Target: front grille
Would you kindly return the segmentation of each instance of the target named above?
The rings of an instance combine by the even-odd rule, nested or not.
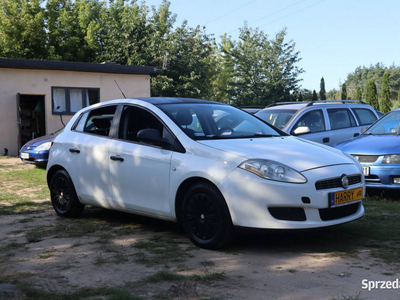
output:
[[[338,207],[332,208],[319,209],[319,211],[320,217],[322,221],[328,221],[342,218],[350,216],[356,213],[359,207],[360,203],[360,202],[356,203],[355,203]]]
[[[335,188],[342,187],[341,178],[342,177],[339,177],[331,179],[317,181],[315,184],[316,189],[319,190],[326,189],[330,189]],[[362,178],[360,174],[356,175],[347,176],[349,181],[349,186],[360,183],[362,182]]]
[[[352,154],[352,156],[353,156],[360,162],[369,163],[373,163],[377,161],[375,160],[377,160],[379,156],[377,155],[360,155]]]
[[[270,207],[268,209],[272,216],[277,219],[281,220],[290,221],[306,221],[306,216],[303,208],[293,207]]]

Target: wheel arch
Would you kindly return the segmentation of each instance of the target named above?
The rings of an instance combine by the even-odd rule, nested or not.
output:
[[[201,177],[190,177],[192,178],[188,178],[181,183],[177,191],[175,198],[175,215],[179,223],[181,219],[180,212],[180,208],[182,204],[184,197],[186,193],[190,188],[192,186],[195,184],[202,183],[212,186],[220,195],[224,201],[229,213],[230,218],[231,218],[231,214],[227,203],[225,198],[217,186],[211,181],[205,178]]]
[[[48,187],[50,188],[51,180],[53,176],[57,171],[62,170],[66,171],[68,173],[66,169],[63,167],[59,165],[54,165],[47,171],[46,178]]]

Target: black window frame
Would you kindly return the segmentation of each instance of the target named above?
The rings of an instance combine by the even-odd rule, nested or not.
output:
[[[83,90],[82,91],[82,108],[88,107],[86,105],[88,102],[90,106],[89,100],[86,96],[86,91],[93,90],[97,91],[98,93],[98,104],[100,101],[100,88],[86,87],[74,87],[56,86],[52,86],[51,89],[52,111],[52,115],[73,115],[77,112],[72,112],[71,110],[70,95],[70,90],[77,89]],[[64,89],[65,91],[65,111],[56,111],[54,106],[54,90],[57,89]]]

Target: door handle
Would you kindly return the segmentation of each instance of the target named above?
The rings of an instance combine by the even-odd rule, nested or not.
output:
[[[114,161],[118,161],[123,162],[124,160],[125,159],[121,157],[117,155],[118,156],[110,156],[110,159]]]
[[[360,135],[360,133],[354,133],[354,137],[356,137]]]
[[[325,137],[327,138],[323,138],[323,143],[328,143],[330,141],[329,137]]]
[[[70,147],[69,152],[74,153],[78,153],[79,155],[80,151],[80,150],[75,148],[71,148]]]

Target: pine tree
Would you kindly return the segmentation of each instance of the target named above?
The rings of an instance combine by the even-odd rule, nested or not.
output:
[[[360,85],[358,85],[356,91],[356,99],[354,100],[362,100],[362,91]]]
[[[325,83],[323,76],[321,79],[320,86],[319,96],[320,100],[326,100],[326,96]]]
[[[341,91],[341,100],[346,100],[347,98],[347,88],[345,83],[343,83]]]
[[[312,99],[312,101],[317,101],[318,100],[318,96],[315,90],[313,90]]]
[[[389,81],[389,75],[386,70],[386,72],[384,74],[382,84],[382,96],[380,106],[380,110],[384,113],[386,114],[387,113],[391,110],[391,106],[392,106],[390,98]]]
[[[377,93],[377,89],[375,83],[373,79],[371,79],[368,83],[366,89],[366,93],[365,98],[366,102],[374,108],[377,109],[379,109],[379,105]]]

